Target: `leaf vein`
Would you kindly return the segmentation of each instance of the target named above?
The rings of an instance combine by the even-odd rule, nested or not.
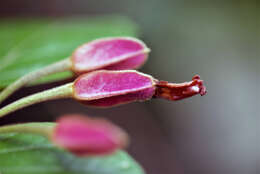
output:
[[[48,144],[44,145],[34,145],[23,147],[12,148],[5,150],[0,150],[0,154],[15,153],[17,152],[28,151],[39,149],[46,149],[54,147],[52,144]]]

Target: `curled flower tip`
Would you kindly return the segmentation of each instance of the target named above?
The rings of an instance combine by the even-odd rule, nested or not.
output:
[[[57,145],[69,151],[78,156],[97,155],[101,155],[111,153],[120,148],[126,147],[128,143],[128,135],[121,129],[110,122],[104,119],[94,119],[79,115],[70,115],[62,117],[57,121],[57,125],[54,130],[52,137],[52,141]]]
[[[77,73],[82,73],[96,70],[101,69],[113,70],[134,69],[138,68],[146,62],[150,49],[141,41],[135,38],[127,37],[112,37],[99,39],[84,44],[75,50],[71,57],[72,66],[72,70]]]
[[[193,96],[199,94],[202,96],[206,94],[206,88],[203,83],[203,80],[201,80],[199,75],[195,75],[190,82],[178,83],[170,83],[166,81],[161,81],[157,82],[156,87],[156,92],[154,96],[155,97],[164,98],[170,100],[179,100]]]
[[[195,82],[193,83],[197,83],[199,90],[199,94],[202,96],[206,94],[207,92],[206,87],[204,85],[204,81],[200,79],[200,76],[198,75],[196,75],[191,79]]]

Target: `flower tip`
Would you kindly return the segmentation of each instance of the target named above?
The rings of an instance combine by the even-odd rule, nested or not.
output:
[[[201,79],[199,75],[194,75],[196,76],[193,76],[192,80],[195,82],[193,83],[198,85],[196,86],[198,89],[198,93],[202,96],[204,96],[207,92],[205,84],[204,86],[204,81],[202,80]]]
[[[151,51],[151,49],[147,47],[146,46],[143,50],[143,53],[150,53]]]
[[[57,121],[57,125],[55,129],[52,137],[52,141],[57,145],[69,151],[78,156],[97,155],[101,155],[111,153],[118,149],[125,148],[128,144],[128,135],[121,129],[115,125],[108,121],[103,119],[94,119],[79,115],[70,115],[68,116],[63,116]]]
[[[194,75],[192,79],[193,80],[197,80],[195,79],[200,80],[201,79],[199,75]]]
[[[156,89],[155,97],[166,98],[164,99],[173,100],[180,100],[186,98],[191,97],[195,95],[199,94],[202,96],[206,94],[207,93],[206,88],[203,83],[204,83],[203,80],[201,80],[199,75],[195,75],[190,82],[178,83],[170,83],[166,81],[159,81],[156,85],[157,88]]]
[[[205,85],[201,86],[200,91],[201,92],[199,92],[201,96],[203,96],[207,94],[207,91],[205,86],[203,86]]]

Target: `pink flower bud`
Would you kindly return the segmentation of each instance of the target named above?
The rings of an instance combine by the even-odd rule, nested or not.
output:
[[[151,76],[144,74],[134,70],[115,71],[101,70],[79,76],[75,81],[73,85],[73,97],[81,102],[86,105],[101,107],[108,107],[131,102],[138,101],[142,101],[150,99],[153,97],[163,98],[171,100],[177,100],[189,97],[198,94],[204,95],[206,93],[206,89],[204,85],[202,80],[200,80],[199,76],[195,76],[191,82],[187,82],[178,84],[170,83],[162,81],[159,81]]]
[[[70,116],[65,116],[61,118],[57,121],[57,125],[54,130],[52,137],[52,141],[57,145],[79,156],[105,154],[113,152],[119,148],[124,148],[128,143],[128,137],[126,133],[121,129],[110,122],[106,120],[102,119],[94,119],[79,115],[68,115]]]
[[[137,39],[128,37],[110,37],[112,38],[98,39],[93,41],[85,44],[76,49],[71,58],[72,60],[72,68],[74,72],[78,73],[87,72],[99,69],[116,70],[131,69],[135,69],[139,67],[144,64],[147,59],[149,51],[150,51],[145,44],[141,41]]]

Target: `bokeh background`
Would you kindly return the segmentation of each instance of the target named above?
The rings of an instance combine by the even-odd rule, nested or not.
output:
[[[77,15],[84,15],[89,16],[100,15],[117,14],[129,17],[139,25],[141,33],[140,38],[144,40],[152,50],[149,61],[141,70],[160,79],[176,82],[181,82],[190,80],[194,74],[199,74],[205,82],[209,93],[203,97],[198,96],[177,102],[154,100],[143,103],[135,103],[105,110],[87,108],[71,100],[63,100],[53,101],[30,107],[15,113],[15,118],[1,119],[1,124],[26,121],[49,121],[64,113],[82,113],[97,116],[105,116],[127,130],[131,136],[131,145],[128,151],[138,161],[142,164],[148,174],[260,174],[259,109],[259,70],[260,66],[259,55],[259,29],[257,25],[259,21],[259,7],[257,1],[223,0],[101,0],[10,0],[6,1],[1,0],[0,11],[0,20],[12,17],[58,17],[65,18]],[[10,98],[8,102],[34,92],[54,86],[60,83],[54,83],[23,89]]]

